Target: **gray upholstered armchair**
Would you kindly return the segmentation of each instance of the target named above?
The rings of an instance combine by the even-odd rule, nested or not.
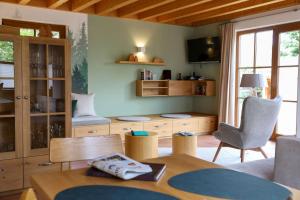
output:
[[[280,108],[281,102],[281,97],[277,97],[273,100],[263,99],[255,97],[248,97],[244,100],[243,104],[241,120],[241,124],[239,128],[233,127],[224,123],[220,123],[218,130],[214,134],[215,137],[221,141],[213,160],[214,163],[220,151],[223,146],[227,146],[239,149],[241,150],[241,162],[245,161],[244,160],[244,154],[245,150],[259,150],[267,159],[267,156],[264,152],[261,147],[264,146],[271,136],[276,123]]]
[[[300,189],[300,138],[290,137],[281,137],[277,138],[275,158],[260,160],[244,163],[227,166],[227,167],[234,170],[243,172],[251,174],[256,176],[274,181],[278,183],[298,189]]]

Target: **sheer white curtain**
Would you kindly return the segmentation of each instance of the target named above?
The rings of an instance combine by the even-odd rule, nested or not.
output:
[[[220,25],[221,31],[222,43],[221,60],[220,77],[219,100],[219,122],[224,122],[229,124],[234,125],[235,99],[235,32],[233,23],[228,23]]]

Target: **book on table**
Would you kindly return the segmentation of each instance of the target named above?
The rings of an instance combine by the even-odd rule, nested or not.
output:
[[[111,154],[106,156],[102,156],[93,160],[89,163],[91,167],[88,170],[86,174],[88,176],[104,177],[111,178],[117,177],[126,180],[132,179],[134,180],[153,181],[157,181],[163,174],[166,168],[166,164],[152,163],[141,163],[136,161],[129,158],[124,155],[117,153]]]

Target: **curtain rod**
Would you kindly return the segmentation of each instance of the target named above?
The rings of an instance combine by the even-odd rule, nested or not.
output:
[[[242,19],[238,20],[238,18],[236,19],[231,19],[230,21],[219,24],[221,25],[229,23],[233,23],[245,21],[250,20],[261,18],[266,17],[272,16],[285,13],[292,12],[290,11],[296,12],[300,10],[299,6],[298,5],[293,8],[291,8],[288,10],[283,11],[275,13],[269,14],[262,16],[252,16],[254,17],[248,16],[250,17],[246,19]]]

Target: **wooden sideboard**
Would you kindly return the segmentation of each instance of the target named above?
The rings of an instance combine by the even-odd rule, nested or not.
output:
[[[188,131],[193,132],[199,134],[205,134],[210,133],[216,130],[217,126],[217,115],[208,115],[196,113],[189,113],[193,116],[191,118],[183,119],[179,119],[163,118],[158,115],[149,115],[145,117],[151,117],[151,121],[141,122],[130,122],[120,121],[115,118],[111,118],[111,123],[103,125],[97,125],[79,126],[73,127],[72,132],[73,137],[94,136],[101,135],[120,134],[123,141],[124,141],[124,134],[133,130],[144,130],[148,131],[157,132],[159,138],[171,138],[173,133],[176,133],[180,131]]]

